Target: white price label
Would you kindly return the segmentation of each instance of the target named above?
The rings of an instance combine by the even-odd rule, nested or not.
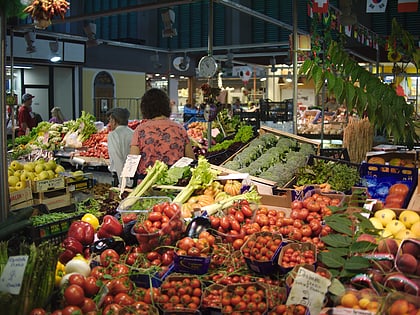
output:
[[[121,177],[134,177],[136,173],[141,157],[141,155],[128,155],[123,168],[122,172]]]
[[[193,159],[187,157],[183,157],[181,158],[176,162],[171,166],[173,167],[182,167],[190,165],[193,161]]]
[[[310,314],[319,314],[323,306],[325,296],[327,292],[328,288],[331,283],[328,279],[309,270],[302,267],[298,270],[297,276],[294,281],[289,295],[286,304],[287,305],[299,304],[305,306],[310,310]]]
[[[23,255],[19,256],[13,256],[9,257],[9,258],[1,276],[0,281],[0,291],[18,295],[20,292],[25,269],[28,261],[28,255]]]

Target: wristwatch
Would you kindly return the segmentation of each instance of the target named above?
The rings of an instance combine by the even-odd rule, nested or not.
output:
[[[214,57],[212,56],[205,56],[200,59],[198,66],[199,75],[203,77],[207,77],[208,78],[212,77],[216,74],[218,66],[216,61]]]

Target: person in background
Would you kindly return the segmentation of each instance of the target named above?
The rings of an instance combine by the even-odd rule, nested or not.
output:
[[[125,162],[130,151],[130,147],[134,131],[128,126],[128,121],[131,113],[126,109],[117,107],[118,108],[113,108],[106,113],[109,122],[108,125],[110,131],[108,135],[108,151],[110,159],[109,171],[114,174],[115,183],[121,184],[121,176]]]
[[[241,110],[241,104],[239,99],[238,97],[232,105],[232,110],[234,114],[236,114],[240,112]]]
[[[34,96],[28,93],[27,93],[22,96],[22,103],[18,110],[18,136],[21,136],[29,134],[29,133],[37,124],[34,113],[32,111],[32,100]]]
[[[173,165],[176,161],[183,157],[195,158],[187,132],[182,125],[169,119],[171,113],[170,100],[165,92],[157,88],[153,88],[145,92],[141,100],[140,107],[142,115],[145,120],[135,129],[131,144],[130,154],[141,155],[137,171],[138,179],[143,179],[146,174],[146,170],[149,166],[153,166],[156,160],[160,160],[169,166]]]
[[[196,108],[191,105],[193,104],[188,103],[186,104],[185,105],[183,111],[183,118],[184,122],[187,122],[193,117],[197,114],[197,110]]]
[[[53,109],[52,107],[51,113],[52,117],[49,120],[50,123],[56,123],[61,124],[66,120],[62,112],[60,107],[54,107]]]

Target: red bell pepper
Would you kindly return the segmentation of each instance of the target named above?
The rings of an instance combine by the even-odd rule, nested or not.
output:
[[[81,242],[75,238],[70,236],[64,239],[62,243],[64,250],[60,255],[59,257],[59,261],[64,264],[65,264],[73,258],[76,254],[80,254],[83,253],[84,248]]]
[[[94,234],[95,232],[93,226],[89,223],[79,220],[78,221],[74,221],[70,226],[68,233],[68,237],[72,237],[79,241],[82,245],[89,245],[93,243],[94,239]]]
[[[98,238],[108,238],[114,236],[119,236],[121,235],[123,231],[123,227],[119,220],[114,217],[115,216],[109,215],[104,215],[102,223],[97,233]]]

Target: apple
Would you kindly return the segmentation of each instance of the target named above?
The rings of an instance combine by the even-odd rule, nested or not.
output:
[[[54,171],[52,170],[47,170],[49,177],[49,179],[52,179],[56,177],[56,175]]]
[[[15,186],[16,189],[19,190],[26,188],[26,181],[18,181]]]
[[[57,174],[65,172],[65,168],[61,165],[57,165],[55,169],[55,173]]]
[[[14,171],[21,170],[23,169],[23,165],[19,162],[16,160],[15,160],[11,162],[10,166]]]
[[[44,164],[42,163],[37,163],[35,166],[35,171],[38,175],[39,174],[44,171]]]
[[[23,167],[25,168],[23,169],[29,172],[34,172],[35,167],[35,163],[33,162],[28,162],[26,163],[25,163]]]
[[[16,176],[12,175],[14,176],[9,176],[8,179],[8,183],[10,187],[15,187],[16,183],[18,183],[20,180],[20,178]]]
[[[44,170],[38,174],[39,181],[40,180],[45,180],[49,179],[49,175],[48,171]]]
[[[26,181],[30,180],[28,181],[32,180],[33,176],[32,173],[29,172],[24,170],[21,175],[20,178],[21,181]]]

